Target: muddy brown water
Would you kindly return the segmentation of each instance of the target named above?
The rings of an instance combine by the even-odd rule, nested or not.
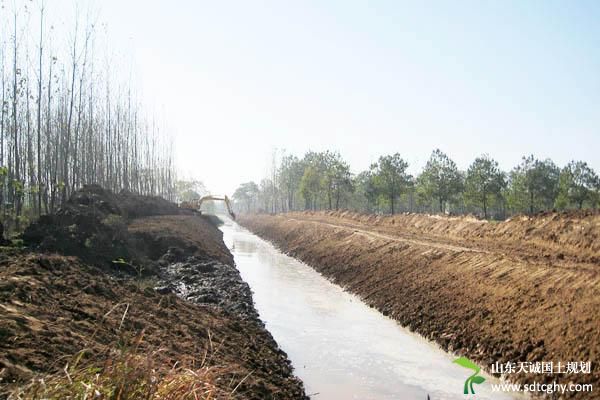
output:
[[[226,223],[221,228],[224,234],[224,240],[233,255],[242,277],[251,287],[256,308],[274,338],[291,360],[297,376],[303,380],[308,394],[313,399],[362,399],[427,399],[428,394],[432,400],[443,399],[511,399],[524,397],[491,391],[491,384],[499,381],[485,374],[486,382],[476,386],[476,396],[463,395],[463,385],[470,371],[452,363],[456,357],[409,331],[365,304],[358,298],[332,283],[307,265],[282,253],[269,243],[230,220],[225,219]]]

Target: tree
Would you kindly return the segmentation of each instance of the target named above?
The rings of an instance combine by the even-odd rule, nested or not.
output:
[[[361,172],[352,179],[352,190],[349,202],[350,208],[355,210],[371,212],[374,211],[377,205],[377,191],[375,187],[372,174],[370,170],[366,170]]]
[[[323,182],[323,186],[326,190],[328,206],[330,210],[334,208],[333,202],[335,201],[335,210],[339,209],[341,199],[343,194],[347,193],[352,191],[352,180],[349,165],[344,161],[339,153],[327,151],[322,153],[318,153],[319,162],[317,166],[321,167],[321,171]]]
[[[21,210],[21,198],[23,186],[21,180],[20,165],[21,167],[19,139],[19,130],[20,124],[18,120],[18,112],[19,97],[22,92],[22,85],[25,79],[21,77],[23,71],[18,66],[18,48],[17,17],[18,13],[16,8],[14,14],[13,47],[13,77],[12,100],[13,132],[13,138],[14,160],[12,172],[13,172],[13,179],[9,179],[9,184],[11,188],[13,202],[15,213],[15,220],[16,228],[19,229],[19,218]]]
[[[240,203],[243,208],[248,212],[254,209],[259,193],[259,188],[257,184],[253,182],[247,182],[240,185],[233,194],[233,198],[236,203]]]
[[[349,165],[342,161],[337,161],[331,168],[331,175],[332,185],[335,201],[335,210],[339,210],[342,198],[346,194],[353,192],[354,188],[353,183],[352,176]]]
[[[274,212],[273,208],[275,203],[274,198],[276,195],[276,189],[274,184],[271,179],[266,178],[261,180],[259,187],[259,201],[262,206],[262,210],[269,212]]]
[[[42,202],[42,189],[41,187],[42,177],[41,156],[42,158],[41,143],[41,126],[42,112],[41,108],[42,100],[43,60],[43,45],[44,23],[44,1],[42,0],[40,7],[40,25],[39,48],[39,55],[38,60],[39,64],[38,73],[37,119],[37,158],[36,162],[37,166],[37,203],[38,215],[41,215],[42,210],[41,206]]]
[[[417,179],[417,189],[421,197],[427,200],[437,200],[439,205],[439,211],[444,212],[446,208],[446,204],[462,191],[463,187],[463,181],[462,176],[458,170],[456,164],[444,153],[440,149],[434,150],[423,171]]]
[[[593,203],[595,199],[595,191],[599,184],[599,179],[597,174],[590,168],[586,162],[580,161],[571,161],[568,165],[564,167],[560,173],[559,182],[558,196],[555,204],[560,208],[564,208],[573,205],[581,209],[586,201]]]
[[[105,73],[93,70],[94,60],[104,59],[103,55],[94,54],[95,25],[91,23],[80,24],[78,15],[75,21],[73,35],[67,40],[54,30],[57,25],[47,17],[53,15],[45,1],[41,0],[37,8],[23,2],[4,4],[0,16],[0,129],[0,167],[5,173],[0,174],[0,195],[1,223],[10,229],[18,230],[20,223],[30,216],[55,212],[64,200],[81,185],[96,183],[114,191],[125,189],[143,194],[160,195],[173,201],[175,193],[175,175],[173,161],[173,148],[168,136],[162,134],[158,127],[145,121],[128,82],[117,80],[108,67]],[[106,87],[105,97],[96,96],[95,88],[100,85]],[[52,44],[69,43],[55,54]]]
[[[262,209],[276,212],[301,209],[311,210],[348,208],[357,211],[397,213],[402,210],[428,212],[434,210],[447,211],[451,202],[452,212],[463,213],[475,210],[485,217],[505,215],[507,211],[529,211],[551,208],[555,203],[557,207],[600,207],[600,181],[593,170],[583,162],[571,163],[561,173],[560,195],[557,200],[558,176],[560,171],[551,160],[540,161],[528,156],[508,175],[500,169],[497,162],[487,155],[476,158],[466,172],[459,171],[455,163],[439,150],[435,149],[421,174],[415,179],[406,173],[407,163],[397,154],[381,157],[367,170],[353,177],[349,165],[339,153],[330,151],[306,152],[302,159],[282,152],[268,171],[269,178],[260,182],[254,202],[262,204]],[[248,199],[240,187],[235,199],[239,206],[248,210]]]
[[[324,198],[327,203],[327,208],[332,210],[333,188],[333,183],[330,172],[330,168],[333,164],[336,157],[334,153],[328,151],[320,152],[309,151],[305,155],[302,161],[304,167],[304,171],[300,183],[300,192],[305,201],[305,209],[308,201],[310,202],[308,208],[313,209],[317,209]]]
[[[408,163],[402,159],[399,153],[392,154],[394,155],[383,156],[379,158],[378,162],[372,164],[370,168],[374,186],[379,194],[383,195],[390,204],[390,211],[393,216],[395,210],[395,202],[397,198],[408,184],[410,177],[405,171],[408,167]]]
[[[536,210],[553,208],[554,203],[557,195],[559,176],[559,168],[549,159],[541,161],[531,155],[522,158],[522,162],[511,171],[509,181],[508,201],[511,209],[519,211],[527,211],[532,215]]]
[[[279,180],[283,194],[284,193],[288,211],[294,209],[294,200],[296,192],[299,190],[300,185],[300,181],[304,172],[303,165],[297,157],[292,155],[282,157],[279,172]]]
[[[305,209],[310,209],[315,210],[318,197],[322,187],[321,184],[321,176],[316,166],[310,165],[305,168],[303,175],[300,182],[300,192],[305,201]]]
[[[345,177],[343,176],[345,167],[349,176],[349,166],[347,166],[341,158],[340,154],[336,152],[325,151],[325,152],[315,154],[317,162],[315,166],[318,168],[322,178],[322,186],[326,191],[328,209],[333,209],[333,199],[336,185],[339,187],[343,185],[342,181]]]
[[[488,218],[488,206],[490,202],[501,197],[502,190],[506,185],[505,174],[500,170],[497,162],[486,155],[481,156],[483,157],[476,158],[469,168],[467,172],[465,183],[465,197],[482,208],[484,214],[484,218]]]

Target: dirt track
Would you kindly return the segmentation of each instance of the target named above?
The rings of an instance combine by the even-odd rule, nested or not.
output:
[[[467,355],[488,369],[493,362],[546,361],[592,361],[592,374],[546,376],[520,373],[511,376],[513,380],[524,382],[593,382],[596,395],[600,385],[600,299],[600,213],[545,214],[532,218],[522,217],[500,223],[490,223],[473,219],[417,215],[399,215],[392,217],[369,216],[345,212],[316,213],[293,213],[276,216],[240,216],[241,223],[261,236],[271,240],[286,252],[303,260],[337,283],[360,296],[369,304],[413,330],[437,342],[446,349]],[[587,393],[579,398],[590,398]]]

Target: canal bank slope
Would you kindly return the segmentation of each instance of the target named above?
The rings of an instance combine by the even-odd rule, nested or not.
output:
[[[403,325],[440,344],[444,349],[468,356],[489,371],[492,363],[549,362],[592,362],[592,372],[588,374],[536,374],[517,372],[508,376],[510,380],[521,382],[594,383],[594,393],[571,393],[570,398],[593,398],[597,394],[600,376],[597,365],[600,355],[600,260],[599,248],[600,216],[596,213],[546,214],[530,218],[518,218],[500,223],[489,223],[473,219],[418,215],[399,215],[392,217],[381,217],[342,212],[319,212],[276,215],[242,215],[239,220],[243,226],[274,243],[285,252],[306,262],[331,280],[363,298],[365,302]]]
[[[258,399],[306,399],[301,381],[293,375],[291,364],[258,317],[248,285],[242,280],[218,228],[208,219],[195,215],[182,215],[176,206],[161,199],[137,196],[128,193],[114,194],[96,186],[89,186],[76,193],[57,215],[42,218],[22,235],[26,247],[4,247],[0,256],[0,397],[61,399],[71,396],[105,398],[135,399],[139,398]]]

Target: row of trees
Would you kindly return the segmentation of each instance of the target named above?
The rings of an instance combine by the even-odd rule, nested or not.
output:
[[[295,210],[339,209],[344,208],[360,211],[381,213],[418,212],[473,213],[485,217],[502,218],[515,213],[532,213],[542,210],[576,208],[597,208],[600,204],[600,180],[595,172],[585,161],[572,161],[561,169],[551,160],[540,160],[532,156],[523,157],[521,163],[508,173],[501,170],[497,162],[486,154],[476,158],[466,171],[459,170],[455,162],[439,149],[433,151],[423,170],[416,176],[412,176],[407,172],[409,165],[398,153],[380,157],[368,170],[352,175],[349,166],[338,153],[328,151],[322,152],[309,152],[301,159],[291,155],[283,156],[279,163],[275,163],[269,178],[265,178],[258,184],[252,182],[242,183],[233,196],[238,211],[258,211],[275,212]]]
[[[89,19],[83,24],[77,16],[71,32],[58,33],[54,28],[59,21],[49,21],[44,1],[39,3],[19,2],[11,7],[3,2],[0,17],[0,210],[3,224],[18,228],[23,219],[43,213],[52,213],[67,199],[71,192],[83,184],[97,183],[116,192],[122,189],[173,198],[175,178],[171,143],[143,113],[130,85],[116,80],[112,62],[107,55],[98,55],[96,24]]]

